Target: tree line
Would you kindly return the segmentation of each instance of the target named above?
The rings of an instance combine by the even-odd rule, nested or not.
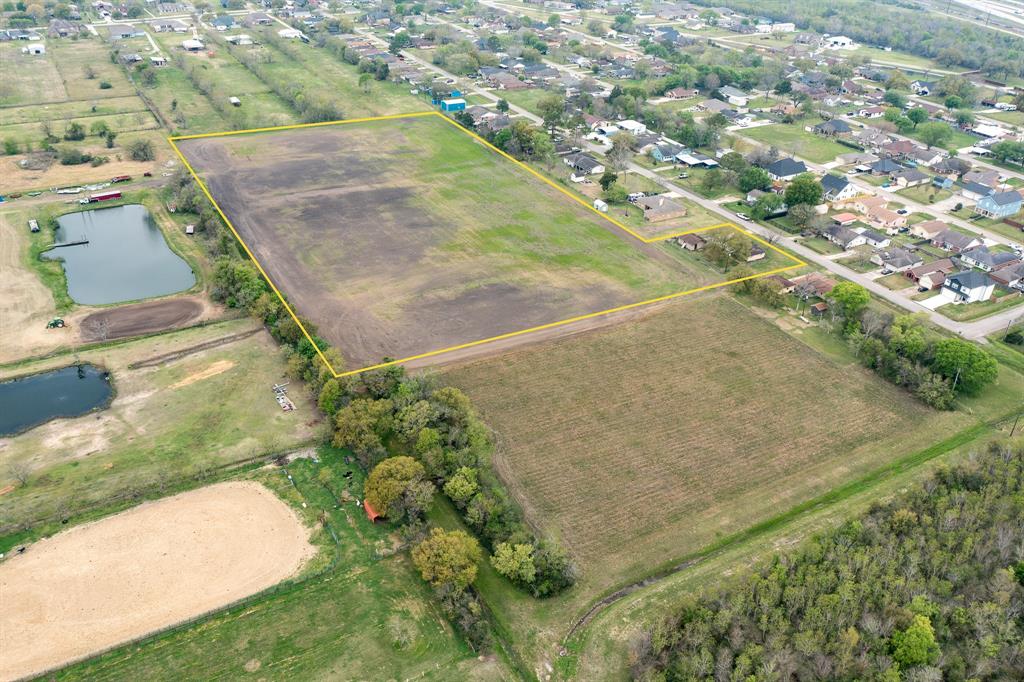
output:
[[[700,680],[759,682],[835,679],[885,682],[914,681],[1018,680],[1024,664],[1024,450],[994,443],[987,451],[956,467],[944,466],[922,484],[887,504],[874,504],[868,512],[810,540],[797,549],[779,555],[720,589],[686,599],[631,644],[632,678],[645,681]]]
[[[752,16],[764,16],[777,21],[793,22],[801,28],[823,34],[846,35],[862,43],[890,48],[933,59],[942,65],[981,70],[992,77],[1003,78],[1024,75],[1024,40],[1014,35],[981,27],[922,9],[916,4],[889,1],[835,0],[696,0],[696,4],[707,6],[725,6]]]

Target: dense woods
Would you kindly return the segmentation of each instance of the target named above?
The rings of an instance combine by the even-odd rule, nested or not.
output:
[[[773,680],[1020,680],[1024,664],[1024,450],[996,445],[957,468],[942,467],[927,481],[888,504],[874,506],[866,514],[806,543],[801,549],[781,556],[717,593],[687,601],[635,643],[632,660],[636,680],[740,680],[754,682]]]
[[[793,22],[802,29],[823,33],[847,35],[857,41],[872,45],[887,47],[934,59],[942,65],[982,70],[987,74],[997,78],[1024,75],[1024,40],[999,31],[991,30],[929,12],[913,2],[880,2],[860,0],[712,0],[696,0],[695,4],[712,7],[727,7],[752,16],[765,16],[777,21]]]

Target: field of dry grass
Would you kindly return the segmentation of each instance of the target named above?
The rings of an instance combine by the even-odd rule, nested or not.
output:
[[[842,366],[814,352],[770,322],[760,319],[725,295],[675,303],[637,323],[559,341],[456,368],[446,378],[466,390],[498,437],[495,463],[532,521],[560,539],[583,568],[582,594],[594,595],[712,542],[875,467],[897,454],[925,446],[956,427],[958,416],[929,411],[898,390],[856,366]]]

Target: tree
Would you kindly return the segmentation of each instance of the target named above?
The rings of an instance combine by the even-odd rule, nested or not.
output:
[[[536,570],[533,557],[534,547],[529,544],[520,544],[500,543],[496,548],[491,560],[492,565],[498,573],[508,578],[515,583],[528,585],[534,582],[536,575]]]
[[[972,111],[965,109],[961,109],[956,112],[955,117],[955,121],[957,126],[963,129],[971,126],[975,123],[976,118]]]
[[[396,522],[406,519],[412,520],[421,515],[429,506],[433,492],[433,485],[425,479],[426,472],[422,464],[413,458],[405,456],[397,456],[382,460],[370,473],[364,486],[364,494],[368,503],[379,513]]]
[[[907,97],[901,93],[894,91],[889,91],[885,93],[883,100],[887,103],[898,109],[902,109],[907,105]]]
[[[537,108],[543,120],[545,126],[548,130],[553,132],[555,128],[561,125],[565,116],[565,98],[557,93],[549,93],[541,98],[537,104]]]
[[[751,240],[740,232],[733,230],[715,230],[707,239],[703,252],[706,258],[721,268],[726,268],[737,263],[745,262],[751,251]]]
[[[482,555],[481,548],[476,540],[461,530],[446,531],[440,528],[433,528],[429,536],[412,550],[412,559],[424,580],[439,588],[446,588],[456,592],[462,592],[475,580]]]
[[[389,51],[391,54],[398,55],[402,49],[408,47],[412,44],[412,40],[408,32],[404,31],[398,31],[391,39],[389,43]]]
[[[722,168],[733,171],[737,173],[742,173],[749,165],[742,155],[734,151],[730,151],[722,156],[719,162]]]
[[[624,204],[628,198],[628,194],[625,188],[616,183],[615,183],[602,193],[603,198],[610,204]]]
[[[944,146],[952,138],[952,129],[944,122],[935,121],[923,124],[918,128],[918,135],[923,143],[924,142],[929,149],[933,146]]]
[[[900,70],[895,70],[890,73],[888,80],[886,80],[885,87],[888,90],[898,89],[903,90],[909,90],[910,86],[910,82],[907,76]]]
[[[935,638],[934,629],[928,617],[923,615],[916,615],[911,625],[905,630],[895,632],[891,638],[893,657],[901,666],[907,668],[932,664],[938,659],[940,652],[939,646]]]
[[[635,135],[624,131],[615,135],[612,139],[612,147],[607,156],[613,168],[620,170],[624,169],[633,155],[633,150],[632,148],[636,141]]]
[[[799,175],[790,183],[785,192],[785,202],[788,206],[793,207],[800,205],[805,205],[814,206],[820,204],[824,193],[821,183],[817,180],[813,174],[808,173],[804,173]]]
[[[84,140],[86,134],[84,126],[76,122],[70,122],[67,126],[63,136],[65,140],[74,141]]]
[[[137,161],[152,161],[154,158],[154,150],[151,141],[142,139],[137,139],[128,144],[126,149],[130,159]]]
[[[373,78],[372,74],[368,73],[361,73],[358,78],[358,84],[360,88],[364,94],[369,94],[371,90]]]
[[[548,16],[547,25],[552,28],[558,28],[561,24],[561,17],[557,14],[554,13]]]
[[[603,191],[607,192],[612,185],[617,181],[618,175],[608,168],[602,175],[599,180],[599,183]]]
[[[867,306],[870,301],[870,294],[863,286],[849,281],[843,281],[836,285],[828,295],[834,308],[838,308],[840,313],[848,320],[856,318]]]
[[[759,190],[766,190],[771,187],[772,181],[768,172],[762,168],[751,166],[740,172],[738,183],[740,190],[746,193],[756,189]]]
[[[953,382],[953,389],[969,393],[975,393],[996,379],[998,372],[998,365],[995,359],[986,351],[969,342],[955,338],[941,340],[935,344],[932,368]]]
[[[963,98],[955,95],[950,95],[945,99],[944,103],[947,109],[954,110],[962,108],[964,104]]]
[[[102,120],[98,120],[91,124],[90,129],[91,134],[98,137],[105,137],[110,131],[108,124]]]
[[[929,119],[929,114],[925,109],[918,107],[907,112],[907,118],[913,122],[915,129],[919,124],[923,123]]]
[[[336,447],[349,448],[353,450],[364,466],[369,466],[385,455],[382,439],[390,430],[393,420],[392,415],[393,405],[390,400],[357,398],[338,412],[335,421],[335,428],[333,443]]]
[[[502,98],[497,101],[496,107],[499,112],[506,113],[509,111],[509,105],[508,101]]]
[[[756,200],[751,212],[753,217],[757,220],[763,220],[779,211],[783,204],[783,199],[780,195],[773,193],[765,193]]]
[[[463,509],[468,501],[479,491],[478,476],[478,471],[470,467],[461,467],[448,479],[443,488],[444,493],[459,507]]]

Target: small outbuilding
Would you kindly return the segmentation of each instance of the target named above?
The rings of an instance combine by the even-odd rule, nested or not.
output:
[[[363,504],[364,509],[368,517],[371,522],[376,522],[381,516],[368,501],[369,500],[364,499]]]

